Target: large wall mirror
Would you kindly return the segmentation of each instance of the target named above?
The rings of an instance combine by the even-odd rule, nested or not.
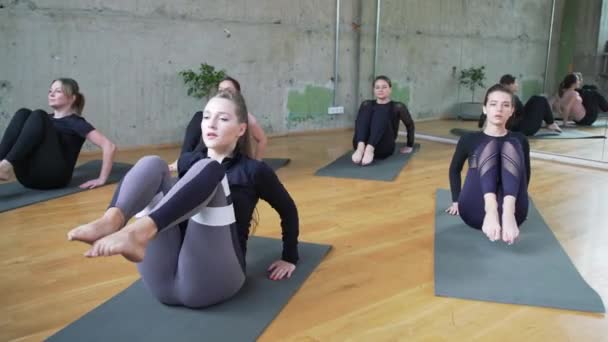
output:
[[[595,87],[598,94],[606,97],[608,89],[608,1],[594,0],[585,1],[569,0],[536,0],[475,2],[446,0],[430,1],[377,0],[377,35],[374,58],[375,75],[386,74],[393,79],[393,99],[406,103],[417,121],[417,133],[437,137],[456,139],[458,131],[478,129],[478,119],[485,89],[498,81],[503,74],[511,74],[517,79],[519,86],[518,96],[524,104],[533,96],[542,96],[549,102],[558,92],[559,84],[569,72],[580,72],[583,77],[583,85],[587,88]],[[600,109],[593,126],[568,125],[560,137],[531,137],[530,144],[534,151],[604,162],[608,162],[608,148],[606,141],[608,130],[608,108]],[[481,71],[485,76],[485,88],[477,87],[472,91],[461,83],[462,71]],[[538,134],[550,135],[550,131],[542,128]],[[561,115],[555,110],[553,114],[557,119]]]

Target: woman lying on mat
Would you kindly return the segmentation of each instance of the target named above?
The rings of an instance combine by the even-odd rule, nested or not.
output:
[[[588,126],[593,124],[597,120],[599,113],[608,111],[608,102],[594,87],[586,86],[580,89],[582,82],[582,77],[573,73],[567,75],[561,83],[559,89],[559,97],[556,102],[556,106],[560,113],[565,126],[570,118],[579,125],[584,125]]]
[[[415,126],[407,107],[403,103],[390,100],[392,85],[390,79],[385,76],[378,76],[374,81],[373,86],[376,100],[366,100],[361,104],[355,124],[355,130],[353,138],[353,148],[355,151],[352,156],[352,160],[355,164],[368,165],[375,159],[383,159],[393,154],[396,146],[395,141],[397,139],[399,126],[399,118],[403,122],[407,130],[407,145],[400,150],[401,153],[409,153],[413,150],[415,130]]]
[[[534,95],[530,97],[524,106],[520,99],[516,94],[519,90],[519,85],[516,78],[509,74],[505,74],[500,79],[500,84],[509,90],[513,96],[515,106],[514,113],[508,121],[506,127],[511,131],[516,132],[520,132],[527,136],[531,136],[537,133],[541,127],[544,121],[547,125],[547,129],[561,133],[561,129],[554,121],[553,115],[550,104],[545,97],[538,95]],[[479,127],[483,127],[483,120],[485,120],[485,114],[482,114],[482,118]]]
[[[197,111],[188,124],[182,146],[181,153],[189,152],[193,151],[202,142],[201,137],[201,123],[203,112]],[[262,160],[267,144],[267,138],[262,128],[252,114],[248,113],[248,128],[250,135],[255,141],[255,151],[253,157],[258,160]],[[241,92],[241,87],[239,82],[234,78],[226,76],[218,85],[218,91],[222,91]],[[169,165],[171,171],[177,171],[177,161],[176,161]]]
[[[530,177],[529,144],[526,137],[522,133],[508,131],[505,124],[514,112],[513,96],[509,89],[497,84],[488,89],[484,100],[483,111],[487,116],[487,124],[482,132],[469,133],[463,136],[459,140],[450,165],[449,175],[453,204],[445,211],[452,215],[460,215],[466,224],[476,229],[481,229],[492,242],[501,239],[511,245],[519,235],[519,226],[527,218],[528,202],[527,188]],[[469,168],[461,190],[461,173],[465,160],[468,160]]]
[[[270,279],[277,280],[291,277],[298,259],[299,220],[295,203],[270,167],[250,157],[250,149],[247,127],[247,107],[240,93],[220,92],[209,101],[204,110],[201,124],[202,136],[206,147],[200,146],[194,151],[182,154],[178,162],[179,179],[176,183],[171,179],[168,165],[157,156],[148,156],[140,159],[121,181],[107,210],[101,218],[68,232],[68,239],[82,241],[93,245],[84,255],[91,257],[121,254],[130,261],[136,262],[144,283],[161,302],[192,307],[203,307],[226,300],[240,289],[245,279],[245,261],[246,245],[255,206],[260,198],[268,202],[280,215],[283,235],[283,247],[282,258],[272,263],[268,269]],[[137,212],[139,219],[130,224],[125,225]]]
[[[82,117],[82,112],[85,102],[84,96],[80,92],[77,82],[68,78],[60,78],[52,82],[48,95],[48,104],[53,110],[52,115],[40,109],[32,111],[24,108],[17,111],[10,122],[0,143],[0,180],[9,180],[14,174],[19,182],[26,187],[37,189],[51,189],[65,187],[71,180],[74,168],[85,139],[90,141],[101,148],[103,152],[103,162],[99,177],[81,184],[80,188],[93,188],[104,184],[111,172],[115,150],[115,145]]]

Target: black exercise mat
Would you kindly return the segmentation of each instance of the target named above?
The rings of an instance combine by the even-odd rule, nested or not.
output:
[[[83,164],[75,168],[72,179],[68,186],[60,189],[44,190],[29,189],[16,182],[0,184],[0,212],[2,212],[40,202],[65,196],[71,194],[87,190],[79,188],[79,185],[89,180],[96,179],[99,175],[101,168],[101,160],[94,160]],[[114,162],[111,172],[106,184],[114,183],[120,180],[132,166],[131,164],[120,163]]]
[[[268,279],[266,270],[271,263],[279,258],[282,248],[281,240],[253,236],[249,239],[247,259],[248,274],[246,283],[237,295],[223,303],[202,309],[197,310],[180,307],[163,305],[147,291],[140,279],[125,290],[50,337],[47,341],[144,341],[148,342],[211,341],[254,341],[266,328],[327,254],[332,246],[300,242],[299,247],[300,260],[295,271],[289,280],[273,281]]]
[[[344,178],[350,178],[383,181],[391,181],[395,179],[410,159],[420,148],[419,144],[414,144],[414,149],[411,153],[405,154],[400,153],[399,149],[406,145],[401,143],[396,146],[395,151],[392,156],[382,160],[374,160],[371,164],[366,166],[356,165],[353,163],[351,157],[354,151],[349,151],[331,163],[316,171],[315,176],[321,176]]]

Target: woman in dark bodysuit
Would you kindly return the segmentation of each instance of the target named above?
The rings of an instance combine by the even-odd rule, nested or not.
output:
[[[14,174],[19,182],[26,187],[38,189],[49,189],[65,187],[70,181],[76,162],[84,141],[88,140],[101,148],[103,152],[103,161],[99,177],[81,184],[80,188],[93,188],[104,184],[110,174],[114,155],[116,148],[114,144],[90,124],[81,116],[85,101],[75,80],[67,78],[60,78],[52,82],[48,96],[49,107],[53,108],[53,113],[49,114],[42,110],[21,109],[16,112],[9,124],[0,143],[0,180],[9,180]]]
[[[499,84],[490,87],[485,96],[483,110],[487,117],[486,128],[481,132],[470,133],[463,136],[459,140],[450,165],[449,174],[453,203],[446,211],[453,215],[460,215],[465,223],[473,228],[482,230],[491,241],[502,240],[510,244],[514,243],[519,234],[519,226],[526,220],[528,208],[528,198],[527,189],[530,175],[529,145],[526,137],[521,133],[507,131],[506,124],[514,110],[513,98],[510,90]],[[461,189],[461,173],[464,163],[467,159],[469,165],[464,184]]]
[[[354,164],[368,165],[375,159],[383,159],[393,154],[395,149],[395,140],[397,139],[399,126],[399,118],[403,122],[407,130],[407,145],[400,150],[401,153],[409,153],[413,150],[415,130],[415,126],[407,107],[402,103],[390,99],[392,85],[390,79],[385,76],[378,76],[374,81],[374,93],[377,100],[366,100],[361,105],[355,123],[355,130],[353,138],[353,149],[355,150],[352,156],[352,160]]]
[[[272,169],[265,164],[249,157],[250,149],[247,132],[247,111],[245,103],[239,93],[220,92],[208,102],[203,113],[201,128],[205,146],[181,156],[178,162],[179,180],[175,183],[165,162],[157,156],[144,157],[132,168],[118,186],[109,207],[101,218],[68,232],[68,239],[82,241],[93,245],[85,256],[94,257],[121,254],[129,260],[137,263],[144,282],[152,293],[163,303],[196,307],[208,306],[225,300],[237,293],[245,279],[245,262],[246,244],[253,211],[259,198],[267,200],[280,214],[283,228],[283,255],[269,266],[269,277],[275,281],[290,277],[298,260],[298,214],[294,203]],[[141,218],[125,226],[133,215]]]

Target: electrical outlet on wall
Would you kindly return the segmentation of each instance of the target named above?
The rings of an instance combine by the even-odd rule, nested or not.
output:
[[[333,107],[328,107],[328,114],[343,114],[344,112],[344,107],[342,106],[335,106]]]

